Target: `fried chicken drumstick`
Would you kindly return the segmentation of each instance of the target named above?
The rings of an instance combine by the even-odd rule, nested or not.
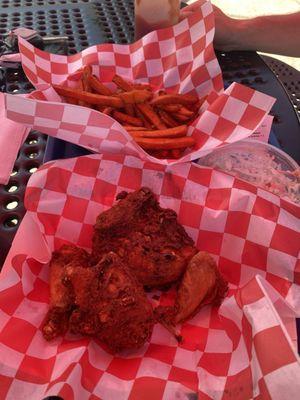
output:
[[[170,306],[166,307],[160,306],[155,309],[156,320],[164,325],[170,331],[176,335],[174,328],[177,324],[182,323],[191,318],[198,312],[200,308],[208,304],[220,305],[226,294],[228,289],[227,284],[222,277],[213,258],[207,252],[200,251],[191,259],[181,280],[178,287],[174,307]]]

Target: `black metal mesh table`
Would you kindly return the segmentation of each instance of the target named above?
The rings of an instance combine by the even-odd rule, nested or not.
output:
[[[42,36],[55,35],[68,35],[68,53],[73,54],[90,45],[106,42],[126,43],[132,41],[134,33],[133,24],[133,0],[124,0],[120,2],[115,0],[0,0],[0,35],[5,35],[9,30],[21,26],[36,29]],[[254,52],[217,53],[223,73],[224,81],[226,86],[235,80],[276,97],[277,101],[272,109],[274,117],[273,131],[281,147],[300,163],[300,150],[299,97],[300,73],[285,66],[276,66],[272,60],[263,59]],[[46,144],[46,136],[38,132],[32,132],[20,150],[11,179],[7,186],[0,186],[0,266],[2,265],[19,224],[25,212],[23,204],[24,191],[28,180],[32,172],[43,162]],[[32,87],[20,69],[0,68],[1,91],[12,93],[23,93],[29,91]],[[69,157],[84,154],[85,150],[68,143],[48,138],[46,155],[46,159]],[[277,71],[275,75],[267,64]]]

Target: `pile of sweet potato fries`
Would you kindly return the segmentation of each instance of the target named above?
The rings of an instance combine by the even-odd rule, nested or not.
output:
[[[140,83],[136,84],[125,81],[122,77],[115,75],[112,80],[117,88],[115,92],[101,82],[92,72],[91,66],[85,66],[82,70],[82,74],[76,89],[54,85],[54,89],[69,103],[93,108],[116,119],[145,151],[158,158],[180,158],[186,148],[194,146],[195,142],[193,137],[187,136],[188,126],[198,115],[198,110],[206,98],[199,99],[197,96],[185,94],[169,94],[162,90],[155,94],[150,85]]]

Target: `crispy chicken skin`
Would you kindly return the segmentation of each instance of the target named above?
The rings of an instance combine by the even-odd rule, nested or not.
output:
[[[216,305],[220,305],[228,290],[228,285],[221,275],[213,258],[206,251],[200,251],[191,259],[179,284],[177,292],[174,306],[170,306],[166,307],[160,306],[155,309],[155,318],[174,334],[173,327],[191,318],[198,312],[200,308],[208,304]]]
[[[73,295],[69,288],[64,283],[64,279],[66,268],[69,264],[74,268],[79,265],[89,266],[88,253],[82,249],[72,245],[63,245],[59,251],[53,253],[50,265],[49,285],[50,287],[50,307],[46,317],[46,320],[43,327],[43,334],[46,339],[50,340],[63,333],[68,329],[68,320],[72,310],[73,300]]]
[[[147,188],[142,188],[132,193],[122,192],[117,196],[118,203],[108,210],[100,214],[97,219],[94,232],[92,253],[95,260],[99,260],[102,256],[110,251],[117,253],[128,265],[141,284],[151,287],[164,285],[177,281],[184,272],[188,262],[197,251],[192,240],[187,234],[184,229],[177,221],[176,211],[161,208],[153,193]]]
[[[73,333],[96,337],[109,347],[114,352],[118,352],[140,348],[150,337],[155,323],[160,321],[179,341],[181,337],[176,330],[176,325],[194,316],[201,307],[207,304],[219,305],[227,291],[227,284],[220,274],[213,258],[207,252],[198,252],[192,240],[177,221],[177,215],[172,209],[162,209],[149,188],[143,188],[132,193],[122,192],[117,196],[118,203],[98,216],[94,230],[92,252],[91,256],[83,250],[71,245],[62,246],[60,250],[54,253],[50,265],[50,306],[42,332],[47,341],[69,330]],[[178,285],[176,298],[172,307],[157,306],[154,311],[147,299],[144,287],[160,287],[174,282]]]
[[[50,340],[70,329],[74,333],[96,336],[106,344],[112,351],[117,352],[127,349],[133,349],[141,347],[150,336],[154,325],[153,311],[142,286],[123,263],[119,256],[111,252],[105,255],[96,266],[91,266],[89,262],[89,256],[85,251],[74,246],[63,246],[58,252],[54,252],[50,265],[50,307],[42,331],[45,339]]]
[[[87,269],[79,267],[67,266],[66,278],[70,283],[74,292],[74,303],[76,307],[72,313],[70,320],[70,330],[75,333],[96,336],[112,350],[118,352],[127,349],[136,349],[142,346],[152,333],[154,322],[152,306],[148,301],[143,288],[117,255],[110,251],[96,266]]]
[[[193,257],[189,263],[178,288],[175,305],[175,323],[181,323],[194,316],[202,306],[209,304],[219,305],[221,303],[227,292],[228,288],[227,284],[220,274],[215,261],[207,252],[201,251]]]

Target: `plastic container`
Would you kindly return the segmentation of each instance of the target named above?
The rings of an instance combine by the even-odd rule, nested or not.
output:
[[[224,171],[255,185],[278,195],[283,198],[294,202],[300,204],[300,169],[298,164],[291,157],[281,150],[269,144],[251,139],[247,139],[223,147],[215,150],[197,161],[199,165],[212,167]]]

